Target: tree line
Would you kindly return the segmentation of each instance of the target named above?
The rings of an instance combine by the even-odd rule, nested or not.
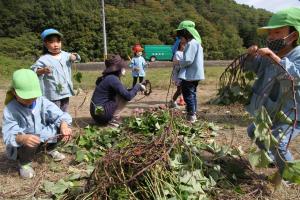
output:
[[[264,10],[238,4],[231,0],[106,0],[105,4],[108,53],[117,53],[125,58],[132,55],[131,48],[134,43],[149,44],[173,44],[175,31],[180,21],[188,19],[194,21],[202,38],[205,55],[205,59],[231,59],[242,53],[244,49],[254,43],[261,44],[262,39],[256,35],[256,28],[265,25],[271,14]],[[83,61],[100,61],[103,56],[103,41],[101,7],[101,0],[53,0],[49,1],[41,0],[0,0],[0,54],[16,58],[35,59],[40,56],[42,47],[40,34],[44,29],[52,27],[58,29],[63,35],[63,50],[77,52],[82,56]]]

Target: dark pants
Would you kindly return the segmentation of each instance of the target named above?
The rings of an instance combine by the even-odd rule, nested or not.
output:
[[[143,82],[144,78],[145,77],[137,77],[133,77],[133,81],[132,88],[136,85],[137,81],[138,78],[139,78],[139,83]]]
[[[69,97],[65,98],[59,100],[55,100],[51,102],[55,103],[63,112],[67,112],[69,104]]]
[[[177,89],[173,96],[173,98],[172,98],[174,102],[175,102],[180,95],[181,95],[182,91],[181,90],[181,86],[177,86]]]
[[[181,84],[181,88],[183,97],[186,104],[186,108],[187,112],[188,115],[192,115],[196,114],[197,110],[197,88],[199,81],[188,81],[182,80]]]
[[[50,151],[56,148],[57,144],[58,143],[49,143],[45,145],[46,144],[42,143],[41,144],[35,147],[32,147],[22,146],[17,149],[17,159],[20,163],[22,165],[26,164],[31,162],[36,154],[40,152],[44,151],[45,147],[47,151]]]

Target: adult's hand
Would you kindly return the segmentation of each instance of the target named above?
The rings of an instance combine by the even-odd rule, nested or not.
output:
[[[145,85],[140,83],[140,91],[145,91],[146,89]]]

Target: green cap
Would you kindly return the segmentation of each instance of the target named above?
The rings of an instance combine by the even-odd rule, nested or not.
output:
[[[181,30],[185,29],[189,31],[196,40],[201,44],[201,38],[198,32],[195,28],[195,23],[192,21],[186,20],[181,22],[176,30]]]
[[[33,71],[29,69],[21,69],[19,70],[18,70],[13,73],[12,86],[14,89],[17,95],[23,99],[30,99],[42,96],[41,88],[40,87],[39,80],[36,73]]]
[[[298,32],[300,35],[300,8],[289,8],[282,10],[274,14],[273,14],[268,23],[267,26],[263,27],[257,29],[258,34],[267,34],[269,29],[273,29],[282,27],[287,26],[293,26]],[[298,44],[300,41],[300,40],[298,40]]]

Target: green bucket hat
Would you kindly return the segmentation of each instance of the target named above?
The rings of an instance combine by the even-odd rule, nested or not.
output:
[[[13,73],[12,86],[12,87],[15,91],[17,95],[23,99],[30,99],[42,96],[39,80],[36,73],[33,71],[29,69],[22,69],[18,70]]]
[[[287,26],[293,26],[298,32],[300,35],[300,8],[289,8],[282,10],[274,14],[273,14],[268,23],[267,26],[263,27],[257,29],[258,34],[267,34],[269,29],[273,29],[282,27]],[[300,38],[298,41],[299,44],[300,40]]]
[[[195,28],[195,23],[192,21],[186,20],[181,22],[176,30],[176,31],[185,29],[189,31],[189,33],[191,33],[194,38],[201,44],[201,38],[198,32]]]

